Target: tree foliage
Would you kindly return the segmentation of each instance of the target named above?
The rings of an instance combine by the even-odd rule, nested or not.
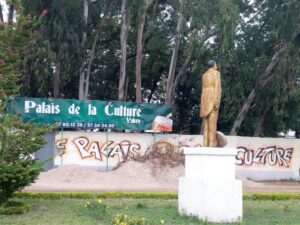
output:
[[[23,15],[20,7],[17,18],[17,23],[14,25],[4,25],[4,29],[0,33],[0,121],[0,205],[4,204],[12,195],[15,191],[19,190],[35,180],[42,168],[34,158],[34,154],[44,143],[42,136],[49,129],[44,126],[38,126],[31,123],[23,123],[18,117],[11,115],[6,115],[4,105],[9,95],[17,95],[20,89],[23,72],[23,62],[26,52],[26,47],[35,37],[33,30],[34,26],[33,21]]]
[[[22,0],[25,14],[39,23],[34,29],[34,37],[27,43],[22,61],[24,67],[20,75],[23,79],[22,94],[31,97],[58,97],[108,100],[118,100],[152,102],[167,102],[172,104],[175,124],[173,132],[188,133],[199,133],[201,129],[201,122],[199,118],[199,97],[201,82],[200,75],[204,73],[208,59],[214,58],[218,63],[222,78],[223,97],[220,111],[219,130],[233,135],[276,136],[279,132],[294,128],[295,115],[299,115],[299,109],[291,105],[298,101],[299,77],[299,6],[298,0],[267,0],[263,1],[235,0],[154,0],[132,1],[110,0],[101,1],[75,0],[54,0],[42,1]],[[126,24],[127,40],[121,41],[122,25]],[[122,23],[122,5],[125,1],[126,8],[126,23]],[[84,7],[88,6],[88,12],[84,11]],[[120,86],[123,94],[120,99]]]

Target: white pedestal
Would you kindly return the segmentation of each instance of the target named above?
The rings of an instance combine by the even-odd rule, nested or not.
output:
[[[185,177],[179,177],[179,191],[178,195],[179,211],[180,215],[188,215],[195,216],[204,221],[225,223],[232,222],[238,222],[242,220],[242,182],[235,179],[235,157],[238,150],[234,148],[210,148],[204,147],[200,148],[184,148],[185,160]]]

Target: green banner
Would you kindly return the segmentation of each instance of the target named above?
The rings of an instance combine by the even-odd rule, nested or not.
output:
[[[172,121],[166,117],[171,114],[171,109],[169,105],[163,104],[135,103],[127,102],[109,101],[87,100],[55,99],[38,98],[15,97],[10,98],[6,106],[6,112],[14,114],[17,114],[26,122],[31,120],[36,123],[56,124],[61,127],[76,128],[87,128],[112,129],[145,130],[149,130],[153,129],[157,130],[161,130],[162,125],[166,125],[165,131],[171,131],[172,127]]]

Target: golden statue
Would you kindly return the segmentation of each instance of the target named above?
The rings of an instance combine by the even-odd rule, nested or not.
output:
[[[203,147],[214,147],[218,146],[217,135],[217,121],[219,109],[221,98],[221,83],[220,74],[217,68],[217,63],[213,60],[209,60],[208,63],[209,68],[202,76],[202,91],[201,96],[200,113],[200,117],[203,118]]]

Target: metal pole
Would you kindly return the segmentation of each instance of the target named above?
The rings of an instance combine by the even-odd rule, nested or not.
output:
[[[108,131],[106,128],[106,172],[108,172],[108,156],[109,158],[108,153]]]
[[[62,167],[63,165],[63,156],[62,152],[60,152],[61,164]],[[61,143],[63,140],[63,127],[61,127]]]

